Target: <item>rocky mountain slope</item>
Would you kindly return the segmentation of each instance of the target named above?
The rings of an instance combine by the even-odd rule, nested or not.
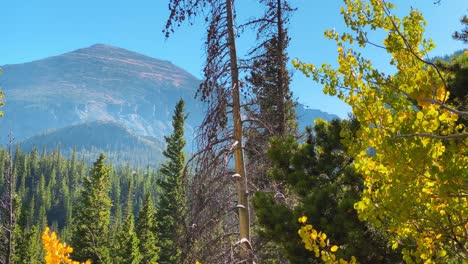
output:
[[[69,125],[96,120],[104,120],[122,124],[141,135],[161,137],[170,131],[170,120],[175,103],[181,98],[186,100],[187,108],[193,112],[188,122],[189,130],[193,131],[193,126],[201,117],[201,107],[192,99],[199,82],[195,77],[169,62],[152,58],[120,48],[98,44],[90,47],[28,63],[3,66],[3,73],[0,77],[0,84],[5,94],[5,117],[0,120],[1,131],[12,130],[16,139],[21,140],[50,129],[61,128]]]
[[[34,147],[51,149],[59,143],[65,152],[76,146],[78,150],[89,151],[102,151],[132,153],[137,156],[146,152],[161,155],[164,141],[163,136],[172,132],[171,119],[176,102],[181,98],[185,99],[186,109],[189,114],[186,124],[186,137],[190,141],[193,137],[196,128],[203,118],[202,104],[193,97],[200,81],[191,74],[169,62],[156,59],[117,47],[98,44],[90,47],[27,63],[1,66],[4,72],[0,77],[0,85],[5,95],[4,117],[0,119],[0,144],[8,143],[8,131],[11,129],[16,142],[22,142],[23,149],[27,151]],[[315,118],[331,119],[337,117],[311,108],[307,109],[300,105],[297,107],[300,129],[312,124]],[[133,145],[124,150],[123,144]],[[149,160],[162,160],[152,156]],[[138,155],[136,149],[142,150]]]

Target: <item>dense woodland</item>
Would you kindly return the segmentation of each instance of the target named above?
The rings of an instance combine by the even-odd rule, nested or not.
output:
[[[198,149],[190,158],[185,155],[184,122],[187,116],[182,99],[174,108],[172,134],[166,136],[165,161],[156,169],[109,164],[103,154],[90,166],[75,151],[70,159],[63,157],[60,148],[50,151],[36,149],[24,154],[18,146],[0,150],[0,198],[0,263],[70,263],[90,261],[94,263],[416,263],[463,263],[468,261],[468,182],[467,134],[468,102],[468,50],[462,51],[443,59],[426,59],[434,44],[423,35],[425,22],[417,8],[402,17],[394,15],[396,6],[384,0],[345,0],[341,12],[348,28],[347,32],[325,31],[325,37],[336,43],[338,66],[331,66],[336,58],[317,66],[295,59],[292,66],[322,85],[324,93],[340,98],[353,109],[349,119],[328,122],[318,120],[306,131],[298,131],[294,110],[295,102],[290,87],[290,60],[287,55],[289,18],[295,10],[287,0],[259,0],[265,13],[248,21],[237,21],[235,5],[245,4],[227,0],[169,0],[170,15],[164,32],[168,38],[185,22],[201,15],[207,27],[205,77],[196,95],[206,105],[207,113],[196,138]],[[390,58],[389,64],[396,70],[391,74],[381,71],[365,56],[367,46],[377,47]],[[243,30],[254,30],[258,34],[248,55],[237,54],[236,41]],[[463,17],[459,31],[450,36],[468,44],[468,19]],[[374,40],[367,37],[370,30],[379,31],[384,38]]]

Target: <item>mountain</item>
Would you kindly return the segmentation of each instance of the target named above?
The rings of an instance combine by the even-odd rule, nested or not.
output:
[[[4,135],[11,129],[16,139],[20,141],[47,130],[60,128],[75,124],[98,120],[104,120],[122,124],[138,134],[160,138],[171,130],[171,116],[176,102],[181,98],[186,99],[186,107],[192,111],[187,122],[188,134],[192,133],[202,115],[201,106],[192,98],[200,81],[187,72],[169,62],[156,59],[123,49],[106,45],[97,44],[90,47],[28,63],[2,66],[4,72],[0,77],[0,84],[5,94],[5,117],[0,120],[0,125]],[[6,142],[5,135],[0,140]]]
[[[58,129],[49,131],[32,137],[20,143],[22,150],[29,151],[36,147],[39,151],[46,150],[54,150],[59,147],[62,154],[66,156],[70,155],[75,147],[78,154],[84,157],[90,161],[94,161],[101,152],[107,153],[108,159],[115,163],[129,162],[133,164],[158,164],[161,160],[164,143],[157,139],[152,137],[138,135],[131,131],[123,125],[109,121],[93,121],[82,124],[73,125]]]
[[[143,155],[148,154],[145,162],[160,160],[164,141],[163,136],[169,134],[172,129],[171,120],[175,104],[180,98],[184,99],[188,116],[185,129],[188,143],[193,139],[195,130],[203,118],[203,105],[193,97],[201,81],[189,73],[168,61],[160,60],[120,48],[107,45],[98,44],[63,54],[27,63],[2,66],[3,73],[0,77],[0,85],[5,95],[4,117],[0,119],[0,144],[8,143],[8,132],[11,128],[16,143],[20,142],[24,151],[30,150],[35,146],[39,148],[54,149],[59,143],[64,153],[70,153],[75,144],[80,152],[88,152],[94,155],[99,151],[122,153],[122,157],[114,157],[113,161],[144,161]],[[297,110],[301,132],[306,125],[312,125],[315,118],[330,120],[337,117],[314,109],[307,109],[299,105]],[[138,163],[143,166],[148,163]]]
[[[311,109],[301,104],[298,104],[295,110],[296,110],[296,114],[298,121],[299,127],[299,132],[304,132],[306,127],[309,126],[313,126],[314,124],[314,120],[317,119],[323,119],[327,121],[330,121],[334,119],[339,119],[339,117],[335,115],[327,113],[317,109]]]

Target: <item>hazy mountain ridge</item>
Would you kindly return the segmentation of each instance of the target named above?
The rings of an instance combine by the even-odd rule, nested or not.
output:
[[[69,153],[75,145],[81,151],[94,153],[98,151],[115,152],[121,151],[124,159],[132,159],[132,154],[138,156],[148,152],[149,158],[138,158],[144,162],[162,160],[163,137],[172,131],[171,120],[175,104],[180,98],[184,98],[188,117],[186,124],[186,137],[190,143],[193,138],[195,130],[203,118],[203,104],[193,97],[201,81],[189,73],[170,62],[156,59],[134,52],[111,46],[98,44],[90,47],[27,63],[2,66],[3,73],[0,77],[0,84],[5,94],[4,118],[0,118],[0,143],[5,144],[8,140],[8,132],[11,128],[16,142],[21,142],[23,150],[29,150],[34,147],[50,149],[55,149],[58,145]],[[321,111],[298,105],[297,114],[301,132],[308,125],[312,125],[315,118],[330,120],[338,117]],[[125,149],[122,144],[132,145]]]
[[[44,150],[48,151],[55,150],[58,146],[62,154],[66,156],[70,155],[75,147],[80,156],[92,162],[102,152],[107,153],[110,160],[114,163],[130,162],[134,165],[140,165],[157,164],[162,161],[162,154],[165,144],[159,140],[153,137],[144,137],[134,133],[124,126],[115,122],[103,121],[94,121],[49,131],[29,138],[20,143],[22,151],[30,152],[34,147],[40,151]]]
[[[299,104],[298,104],[295,110],[296,110],[296,115],[298,120],[298,124],[299,132],[303,132],[307,126],[313,126],[314,124],[314,120],[317,119],[322,119],[328,121],[330,121],[334,119],[338,119],[340,118],[336,115],[327,113],[317,109],[311,109],[303,105]]]
[[[190,131],[201,119],[201,108],[192,98],[200,81],[190,74],[169,62],[155,59],[119,48],[103,45],[95,45],[91,47],[28,63],[3,66],[4,73],[0,78],[0,83],[5,93],[5,117],[0,123],[3,129],[11,129],[19,141],[49,129],[65,127],[73,124],[96,120],[107,120],[123,124],[139,134],[161,138],[171,130],[170,120],[175,103],[181,98],[187,100],[187,108],[194,112],[187,124]]]

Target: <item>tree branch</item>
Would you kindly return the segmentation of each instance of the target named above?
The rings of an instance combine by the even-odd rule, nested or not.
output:
[[[428,133],[413,133],[411,134],[401,134],[396,136],[397,138],[414,137],[426,137],[436,139],[449,139],[462,138],[466,138],[468,137],[468,133],[458,134],[453,134],[444,136],[436,135]]]
[[[442,108],[454,113],[460,116],[468,116],[468,112],[461,111],[450,107],[443,103],[443,102],[433,99],[423,99],[422,101],[426,102],[430,102],[438,105],[442,107]]]

